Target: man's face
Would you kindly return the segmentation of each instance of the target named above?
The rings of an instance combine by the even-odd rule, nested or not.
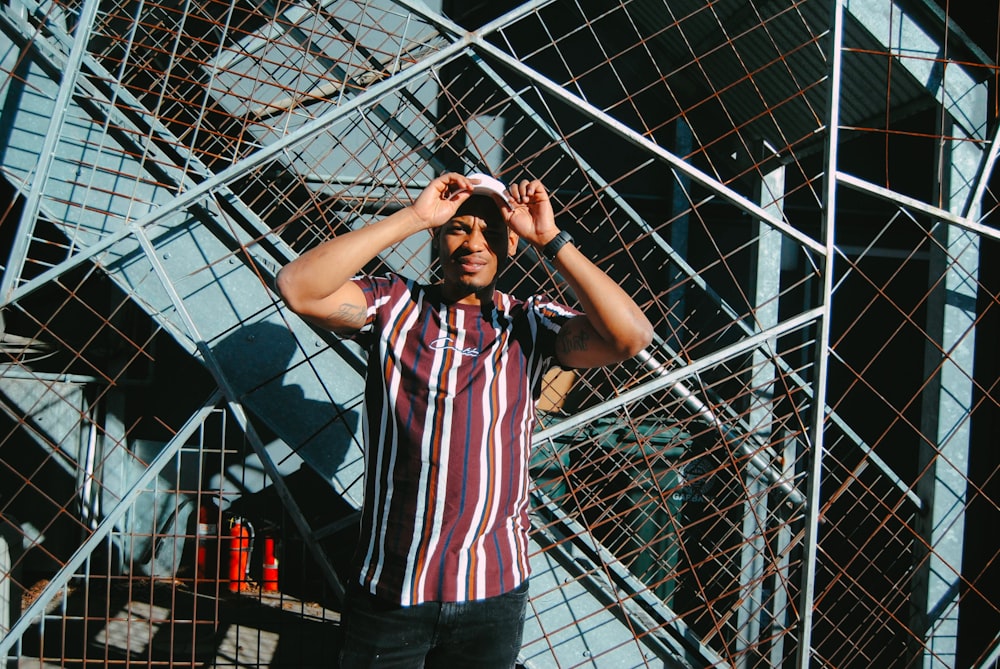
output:
[[[498,273],[506,266],[509,256],[516,250],[517,238],[507,227],[500,216],[495,204],[488,199],[484,199],[484,204],[475,203],[460,210],[456,216],[437,231],[438,252],[446,296],[461,302],[479,303],[479,295],[483,290],[492,289]]]

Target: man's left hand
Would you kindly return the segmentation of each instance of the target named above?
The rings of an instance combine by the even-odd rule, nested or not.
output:
[[[510,195],[508,204],[503,209],[504,217],[509,228],[526,241],[538,247],[543,246],[559,232],[555,224],[554,215],[550,199],[546,189],[538,178],[532,181],[526,180],[511,184],[508,190]]]

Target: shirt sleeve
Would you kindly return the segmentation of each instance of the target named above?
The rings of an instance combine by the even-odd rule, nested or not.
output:
[[[394,289],[400,280],[398,276],[391,274],[381,277],[362,275],[357,276],[350,279],[362,290],[366,303],[365,321],[359,330],[348,338],[362,337],[373,332],[377,318],[379,308],[389,300]]]
[[[535,344],[537,352],[541,359],[553,361],[556,359],[556,338],[563,325],[573,318],[582,315],[581,311],[576,310],[542,296],[536,295],[528,299],[525,306],[530,318],[535,324]]]

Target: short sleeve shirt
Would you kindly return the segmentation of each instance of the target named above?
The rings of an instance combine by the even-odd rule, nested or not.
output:
[[[562,324],[579,313],[537,295],[523,301],[496,291],[492,305],[479,306],[444,303],[438,286],[417,284],[397,275],[355,278],[367,301],[366,320],[360,334],[371,334],[365,395],[365,489],[358,556],[360,584],[375,595],[407,606],[427,601],[466,601],[500,595],[513,589],[527,579],[528,461],[535,416],[534,406],[542,375],[555,356],[555,338]]]

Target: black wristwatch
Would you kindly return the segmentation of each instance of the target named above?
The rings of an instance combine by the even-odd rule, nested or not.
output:
[[[567,231],[561,231],[541,248],[541,252],[544,257],[550,261],[554,260],[557,254],[562,247],[568,243],[574,243],[573,237]]]

